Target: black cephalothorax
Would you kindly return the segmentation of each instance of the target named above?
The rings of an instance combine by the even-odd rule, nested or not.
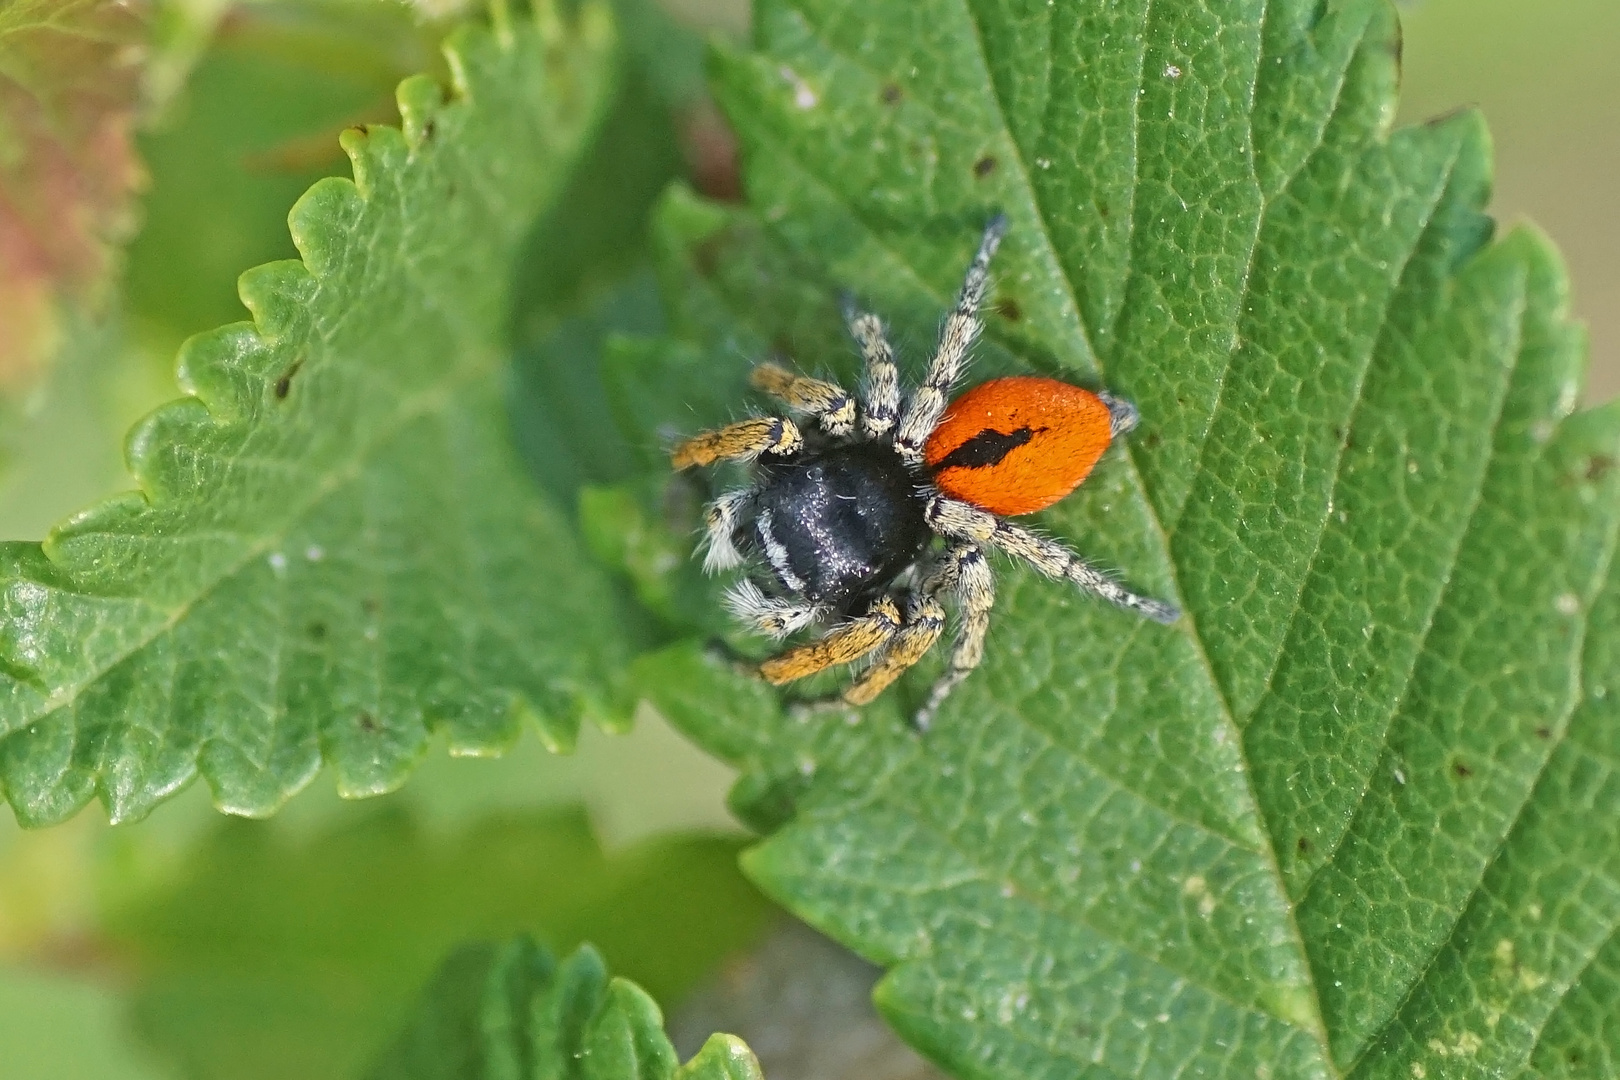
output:
[[[760,482],[754,493],[752,529],[745,530],[744,547],[763,559],[784,591],[824,605],[840,615],[862,614],[921,553],[933,536],[925,520],[926,497],[918,479],[887,446],[860,442],[807,449],[786,459],[760,462]]]

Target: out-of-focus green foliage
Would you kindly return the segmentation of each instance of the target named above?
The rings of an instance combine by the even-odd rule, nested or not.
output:
[[[133,129],[140,102],[145,30],[141,6],[103,0],[10,0],[0,5],[0,399],[27,391],[64,336],[59,313],[102,292],[108,272],[133,225],[132,201],[143,174],[133,150]]]
[[[587,945],[560,963],[524,937],[503,945],[473,945],[457,951],[445,961],[398,1040],[367,1075],[370,1080],[502,1080],[521,1077],[568,1077],[577,1080],[763,1080],[756,1060],[741,1040],[717,1034],[683,1067],[663,1031],[660,1011],[642,989],[622,978],[609,978],[601,958]]]
[[[379,806],[369,813],[346,815],[312,836],[293,837],[250,822],[226,822],[192,852],[164,886],[115,906],[103,916],[105,948],[141,974],[131,999],[135,1022],[148,1043],[193,1076],[224,1080],[345,1078],[362,1065],[446,950],[464,938],[530,933],[563,950],[591,939],[619,970],[663,1001],[676,1001],[731,950],[755,937],[768,909],[735,869],[738,838],[660,838],[608,856],[601,851],[582,813],[559,811],[482,817],[456,828],[431,828],[401,807]]]

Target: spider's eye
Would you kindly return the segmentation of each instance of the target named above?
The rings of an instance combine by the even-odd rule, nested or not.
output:
[[[1062,499],[1085,479],[1110,443],[1113,419],[1106,403],[1094,392],[1053,379],[1029,375],[995,379],[972,388],[953,401],[928,439],[923,454],[938,487],[948,495],[1000,515],[1021,515],[1040,510]]]

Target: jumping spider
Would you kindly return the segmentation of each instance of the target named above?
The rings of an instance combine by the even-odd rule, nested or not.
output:
[[[868,380],[859,401],[836,384],[804,377],[767,363],[754,369],[752,383],[820,427],[806,431],[784,416],[753,418],[682,441],[671,454],[676,470],[728,461],[756,462],[755,483],[723,495],[705,508],[706,570],[714,573],[750,562],[759,572],[730,588],[726,603],[745,624],[778,640],[815,625],[832,624],[822,635],[763,662],[758,673],[776,686],[871,656],[871,664],[841,696],[849,705],[867,704],[930,650],[945,629],[945,599],[960,609],[950,661],[914,720],[924,730],[950,691],[980,663],[995,593],[988,549],[1023,559],[1048,578],[1061,579],[1162,624],[1180,617],[1174,606],[1130,592],[1059,543],[1003,519],[1048,507],[1083,481],[1112,439],[1135,428],[1139,415],[1129,402],[1051,379],[1025,376],[991,380],[946,403],[982,326],[977,313],[987,292],[989,263],[1008,225],[1000,214],[987,227],[922,384],[903,402],[892,349],[876,316],[848,309],[848,325],[865,358]]]

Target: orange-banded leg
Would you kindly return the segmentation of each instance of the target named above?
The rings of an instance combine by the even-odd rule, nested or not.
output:
[[[875,662],[857,681],[844,691],[842,700],[851,705],[865,705],[873,700],[902,674],[917,663],[936,643],[944,628],[945,611],[936,599],[924,594],[915,594],[908,599],[904,622],[894,634]]]
[[[749,380],[755,387],[780,399],[796,412],[815,419],[828,435],[838,438],[846,437],[853,432],[856,416],[856,402],[845,390],[833,383],[797,375],[773,364],[761,364],[754,368]]]
[[[675,447],[670,457],[675,470],[711,465],[720,461],[748,461],[766,453],[781,456],[796,453],[804,447],[803,438],[797,426],[789,419],[777,417],[764,417],[743,421],[687,439]]]
[[[901,627],[900,611],[893,601],[885,597],[874,602],[866,615],[842,623],[817,640],[794,648],[761,664],[760,673],[770,684],[780,685],[812,675],[832,667],[850,663],[857,660],[890,641]]]
[[[925,703],[914,716],[913,725],[919,731],[927,731],[940,706],[956,686],[981,663],[989,624],[989,616],[995,601],[994,576],[984,551],[974,544],[960,544],[945,552],[936,569],[923,581],[922,590],[929,595],[954,597],[958,606],[956,638],[945,672],[936,680]]]

